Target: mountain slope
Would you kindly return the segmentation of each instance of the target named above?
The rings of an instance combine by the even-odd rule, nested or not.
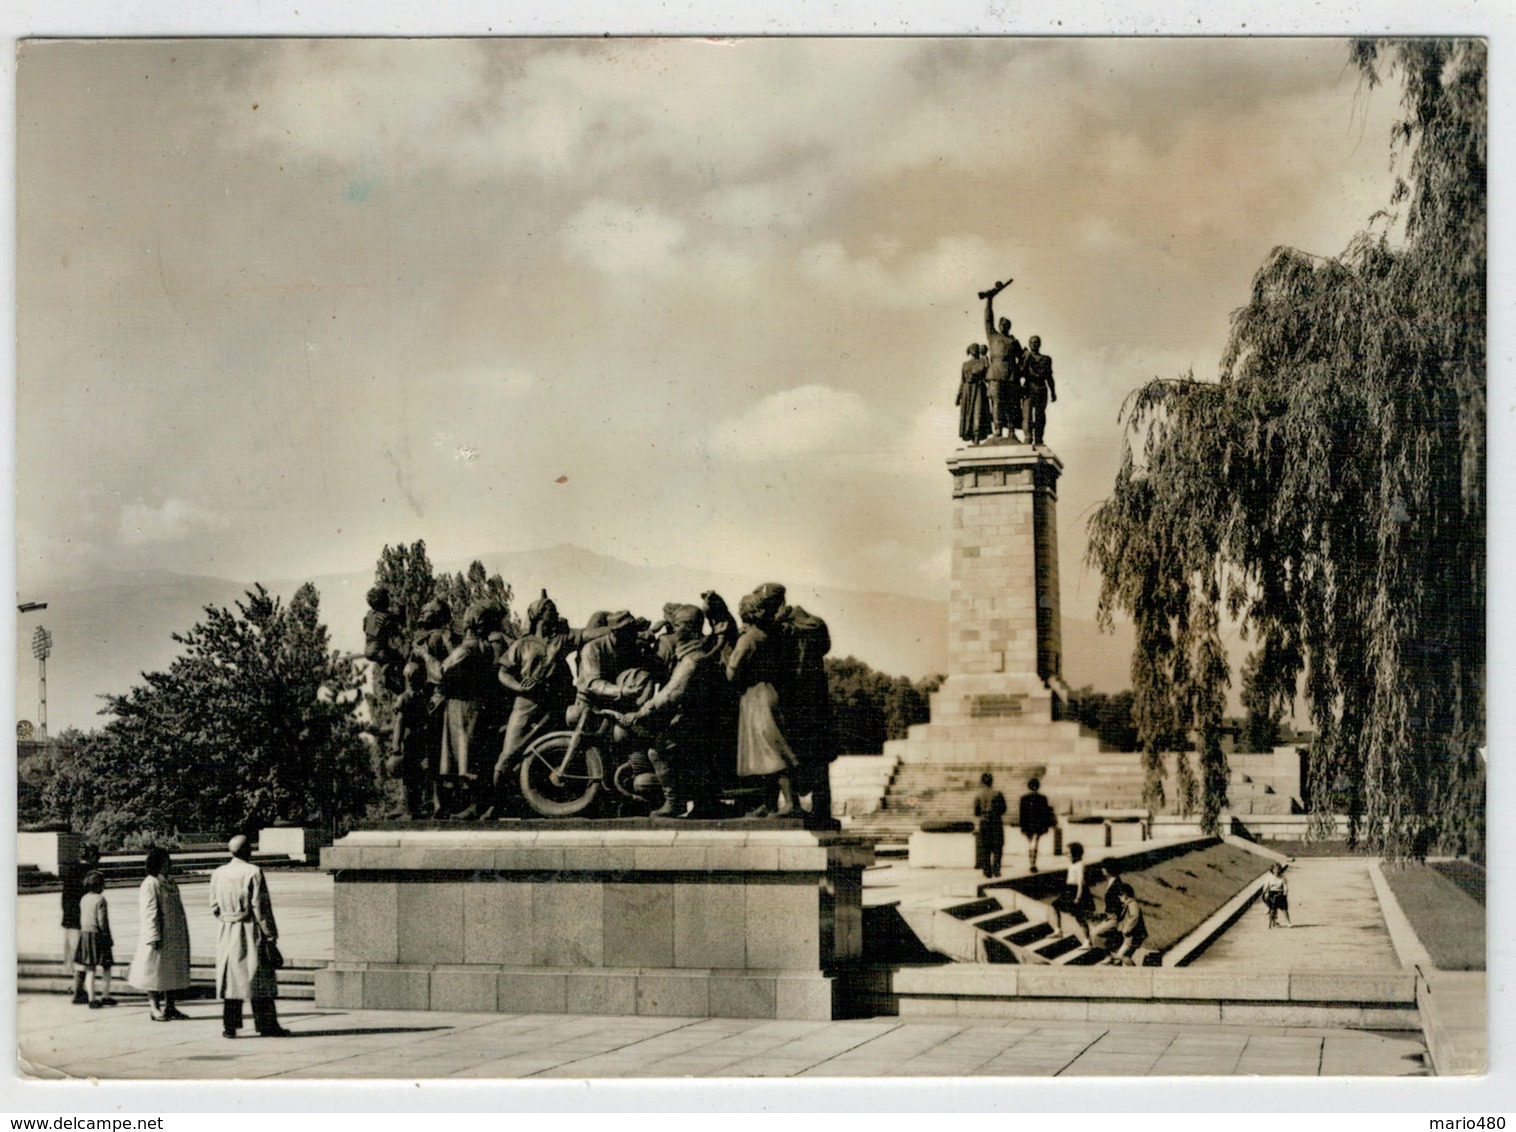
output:
[[[765,580],[785,581],[792,600],[828,620],[837,656],[853,655],[886,673],[917,678],[947,670],[947,602],[805,585],[772,573],[740,578],[687,568],[633,564],[563,544],[540,550],[486,554],[479,559],[513,585],[519,609],[546,587],[566,615],[580,625],[594,610],[624,608],[656,620],[665,601],[698,601],[701,592],[714,588],[734,606],[738,598]],[[20,616],[16,646],[18,717],[37,720],[37,666],[29,651],[35,625],[44,624],[54,635],[54,653],[48,664],[49,725],[54,735],[69,725],[88,729],[99,725],[100,693],[123,693],[147,671],[168,667],[180,649],[170,636],[201,620],[205,605],[227,606],[240,599],[252,583],[216,578],[154,572],[111,576],[97,586],[47,593],[48,610]],[[1074,689],[1088,683],[1103,691],[1119,691],[1129,685],[1130,631],[1103,637],[1088,620],[1064,619],[1066,680]],[[362,648],[361,622],[372,571],[312,577],[321,595],[321,608],[335,648],[355,653]],[[304,580],[274,579],[263,584],[287,600]],[[467,562],[446,562],[436,568],[453,572],[467,568]]]

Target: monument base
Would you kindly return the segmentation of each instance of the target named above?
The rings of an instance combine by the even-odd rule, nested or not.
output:
[[[317,976],[317,1005],[345,1008],[828,1019],[849,1014],[849,978],[862,970],[862,870],[873,862],[872,841],[834,832],[770,826],[756,821],[687,829],[684,823],[585,821],[421,829],[385,828],[355,831],[322,852],[322,865],[334,878],[334,962]]]

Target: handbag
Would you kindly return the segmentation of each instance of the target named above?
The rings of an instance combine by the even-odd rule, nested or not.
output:
[[[265,938],[260,940],[258,945],[260,966],[273,970],[278,970],[284,968],[285,960],[276,943]]]

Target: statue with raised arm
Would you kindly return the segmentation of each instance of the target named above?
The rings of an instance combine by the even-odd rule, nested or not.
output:
[[[992,436],[1004,435],[1016,440],[1016,430],[1022,427],[1020,406],[1023,348],[1011,332],[1012,322],[1007,318],[1000,318],[997,325],[993,307],[994,299],[1014,281],[1007,280],[980,294],[985,300],[985,329],[988,346],[989,371],[987,375],[988,391],[992,413]]]

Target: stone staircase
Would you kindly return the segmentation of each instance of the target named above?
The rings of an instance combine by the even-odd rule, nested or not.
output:
[[[986,768],[985,764],[953,765],[901,762],[896,766],[877,809],[853,818],[848,827],[849,831],[875,837],[885,841],[905,841],[926,821],[972,821],[974,796],[980,787],[979,778]],[[1033,764],[1013,767],[995,767],[996,785],[1005,793],[1012,808],[1027,778],[1042,774],[1046,767]]]
[[[1142,756],[1129,752],[1104,752],[1098,739],[1071,721],[1052,719],[1052,700],[1045,688],[1020,680],[994,676],[954,676],[931,696],[931,723],[914,724],[904,739],[884,743],[884,757],[902,762],[872,822],[893,835],[911,832],[901,815],[915,814],[918,820],[962,820],[973,815],[973,797],[982,771],[990,770],[1013,808],[1029,776],[1041,777],[1041,789],[1058,814],[1076,815],[1143,808]],[[945,771],[937,780],[928,775],[931,770]]]
[[[1055,936],[1050,905],[1007,888],[983,889],[977,899],[945,898],[933,904],[900,907],[900,915],[927,947],[959,962],[1083,967],[1099,965],[1111,956],[1100,947],[1086,947],[1073,936]],[[1135,957],[1139,965],[1156,965],[1159,957],[1140,948]]]
[[[898,766],[898,759],[879,755],[844,755],[835,760],[830,766],[830,783],[834,816],[857,816],[872,813],[879,808]]]
[[[193,881],[206,878],[214,869],[227,862],[229,856],[224,848],[173,850],[173,874],[179,881]],[[139,885],[145,876],[145,854],[122,854],[103,857],[93,868],[101,873],[107,888],[117,888]],[[61,879],[54,874],[45,872],[34,865],[17,865],[18,890],[29,892],[47,892],[61,890]],[[302,867],[309,868],[311,863],[297,860],[284,853],[255,853],[250,860],[263,869]]]
[[[71,994],[72,978],[57,957],[19,955],[17,959],[17,993],[40,993]],[[326,967],[328,961],[286,957],[286,965],[277,972],[278,999],[315,1000],[315,973]],[[191,957],[191,986],[180,994],[181,999],[210,999],[215,997],[215,962],[213,957]],[[146,1004],[146,995],[126,982],[129,955],[118,955],[118,963],[113,973],[111,995],[125,1004]]]

